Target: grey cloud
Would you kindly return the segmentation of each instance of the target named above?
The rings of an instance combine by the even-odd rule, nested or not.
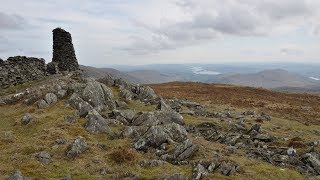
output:
[[[143,48],[145,53],[149,48],[152,53],[165,49],[176,48],[183,46],[193,45],[196,43],[213,40],[218,37],[223,35],[246,36],[259,36],[268,35],[281,26],[291,25],[293,24],[287,24],[287,19],[304,23],[304,18],[312,16],[315,10],[304,0],[270,0],[266,1],[248,0],[231,0],[227,1],[213,0],[180,0],[173,3],[183,10],[192,15],[191,19],[184,20],[173,23],[163,23],[159,26],[139,25],[147,30],[152,37],[165,37],[155,41],[148,41],[143,38],[137,38],[135,42],[132,45],[134,50],[139,47]],[[160,43],[164,39],[170,43],[170,45]],[[162,20],[160,21],[167,22],[166,20]],[[286,53],[294,53],[289,51]]]
[[[286,55],[299,55],[303,54],[303,51],[297,49],[287,48],[283,48],[280,50],[281,54]]]
[[[25,20],[24,18],[20,16],[15,14],[11,15],[10,15],[0,12],[0,29],[19,29],[23,27],[23,24],[25,24]]]

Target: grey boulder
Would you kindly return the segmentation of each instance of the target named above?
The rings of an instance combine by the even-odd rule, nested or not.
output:
[[[44,164],[49,164],[51,160],[51,155],[48,153],[44,151],[41,152],[36,155],[36,157],[38,160],[40,162]]]
[[[105,133],[111,133],[111,130],[108,125],[111,122],[106,119],[103,118],[97,111],[93,110],[94,111],[90,111],[86,117],[86,121],[87,120],[84,126],[87,131],[92,134]]]
[[[49,104],[44,100],[42,99],[38,101],[38,108],[40,109],[44,109],[49,107]]]
[[[74,158],[78,156],[82,153],[86,151],[88,148],[88,144],[86,142],[85,138],[81,136],[78,136],[74,141],[68,148],[66,154],[67,157],[70,158]]]
[[[30,113],[26,113],[22,118],[21,120],[21,124],[26,125],[33,119],[33,117]]]
[[[7,180],[28,180],[29,178],[28,177],[24,177],[20,171],[19,170],[17,171],[8,177]]]
[[[50,105],[56,103],[58,100],[57,96],[55,94],[51,93],[47,93],[45,96],[45,100],[49,106]]]

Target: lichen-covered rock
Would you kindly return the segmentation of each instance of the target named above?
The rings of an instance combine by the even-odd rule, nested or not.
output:
[[[29,178],[28,177],[24,177],[20,171],[19,170],[17,171],[8,177],[7,180],[28,180]]]
[[[26,113],[22,118],[21,120],[21,124],[26,125],[33,119],[33,117],[30,113]]]
[[[173,111],[158,111],[154,112],[146,112],[139,115],[132,121],[132,125],[137,126],[153,126],[163,124],[169,124],[174,122],[175,123],[182,125],[184,124],[183,117],[179,114]]]
[[[202,164],[197,164],[193,169],[192,175],[192,179],[196,180],[200,180],[207,176],[208,174],[207,170],[206,169]]]
[[[306,154],[306,159],[305,161],[312,166],[312,168],[316,171],[319,176],[320,174],[320,160],[313,155],[309,153]]]
[[[62,99],[66,97],[67,95],[67,91],[62,89],[57,92],[57,97],[60,99]]]
[[[184,125],[184,121],[182,115],[180,115],[180,114],[173,111],[156,111],[155,113],[155,117],[162,123],[160,124],[172,123],[172,122],[182,125]]]
[[[181,142],[187,139],[187,133],[184,127],[174,123],[169,124],[157,126],[151,126],[147,131],[142,134],[138,135],[139,138],[134,145],[135,149],[145,151],[150,147],[156,148],[160,147],[163,143],[166,143]],[[140,132],[135,132],[138,133]]]
[[[49,104],[44,100],[42,99],[38,101],[38,108],[41,109],[45,109],[49,107]]]
[[[52,93],[49,93],[45,95],[45,101],[46,101],[48,105],[55,104],[58,100],[58,99],[56,95]]]
[[[165,102],[161,97],[160,99],[157,106],[157,110],[164,111],[172,111],[173,110],[170,106],[165,103]]]
[[[148,149],[150,147],[158,148],[161,144],[171,141],[172,141],[169,136],[163,129],[162,127],[158,126],[153,126],[149,128],[149,129],[134,145],[134,147],[135,149],[144,151]]]
[[[107,106],[108,108],[113,109],[115,106],[113,98],[112,90],[106,86],[98,82],[90,79],[83,91],[82,96],[83,100],[84,100],[94,107],[97,111],[101,111],[102,110]]]
[[[187,159],[191,157],[197,152],[199,148],[198,146],[194,144],[193,144],[189,139],[184,142],[178,147],[177,148],[174,154],[174,156],[177,162],[182,161]]]
[[[141,99],[156,99],[158,97],[155,93],[153,89],[147,86],[142,86],[144,87],[139,87],[139,89],[137,93],[140,100]]]
[[[120,90],[120,96],[124,98],[124,99],[128,101],[132,100],[134,95],[133,94],[132,92],[126,89],[124,89],[121,85]]]
[[[87,120],[84,126],[87,131],[92,134],[105,133],[111,133],[111,130],[108,125],[111,122],[106,119],[105,119],[97,112],[93,110],[94,111],[90,111],[86,117],[86,121]]]
[[[38,160],[40,162],[44,164],[49,164],[51,160],[51,155],[48,153],[44,151],[41,152],[36,155],[36,157]]]
[[[64,117],[64,121],[68,123],[77,123],[78,122],[76,118],[73,116],[68,115]]]
[[[78,136],[74,141],[68,148],[67,150],[66,155],[68,158],[74,158],[84,152],[88,149],[88,146],[84,137],[80,136]]]
[[[98,79],[99,82],[104,84],[110,87],[114,86],[115,84],[115,82],[113,78],[109,75],[108,75],[103,78]]]
[[[121,122],[126,125],[129,125],[127,124],[131,123],[132,120],[135,116],[136,112],[133,110],[128,109],[126,110],[115,110],[114,109],[113,114],[115,118],[115,119]]]

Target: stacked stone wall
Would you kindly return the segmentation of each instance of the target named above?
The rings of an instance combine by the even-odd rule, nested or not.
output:
[[[14,56],[16,57],[11,57],[4,61],[0,59],[0,87],[3,88],[7,87],[11,85],[16,85],[21,84],[26,82],[40,79],[46,76],[46,67],[45,60],[31,57],[19,56]]]

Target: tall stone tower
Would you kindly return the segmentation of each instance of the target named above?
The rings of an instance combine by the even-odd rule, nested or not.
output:
[[[49,70],[51,74],[58,73],[55,71],[74,71],[79,69],[79,66],[76,58],[75,51],[73,46],[71,34],[61,28],[57,28],[52,31],[53,33],[53,54],[52,63],[48,64],[48,70]]]

